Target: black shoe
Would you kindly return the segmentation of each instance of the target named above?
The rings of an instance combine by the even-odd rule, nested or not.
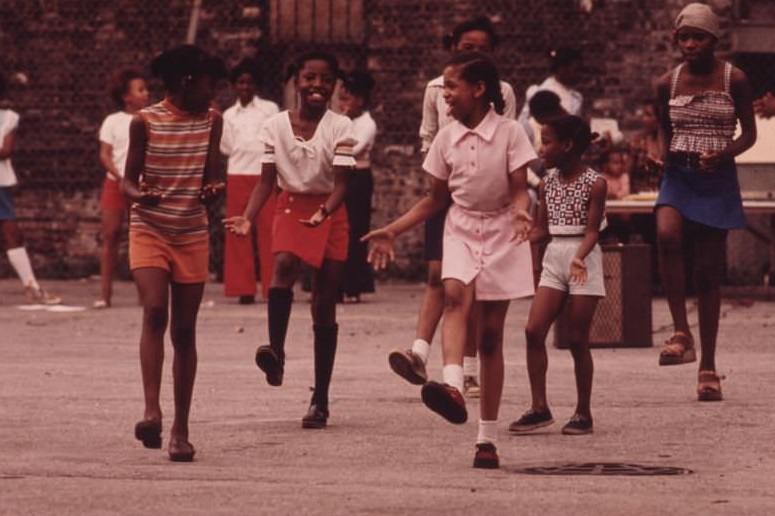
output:
[[[162,446],[162,441],[161,437],[162,427],[161,421],[157,420],[143,420],[136,423],[134,431],[136,439],[142,442],[144,447],[154,449],[160,449]]]
[[[491,469],[495,469],[499,468],[499,459],[495,445],[487,442],[485,443],[481,443],[476,445],[477,450],[475,456],[473,464],[473,468]]]
[[[309,429],[321,429],[326,427],[329,414],[328,410],[320,407],[313,402],[310,406],[306,415],[302,419],[302,428]]]
[[[239,297],[238,303],[241,305],[250,305],[255,303],[255,296],[253,295],[244,295]]]
[[[453,424],[464,424],[467,420],[467,413],[465,401],[462,395],[456,388],[446,384],[430,381],[423,385],[421,392],[422,400],[426,406]]]
[[[562,433],[566,435],[581,435],[593,433],[593,421],[590,417],[582,416],[578,414],[574,414],[567,424],[562,429]]]
[[[552,415],[548,408],[542,411],[535,411],[531,409],[526,412],[517,420],[511,423],[508,428],[509,432],[517,434],[528,432],[553,424],[554,422]]]
[[[284,366],[283,361],[269,345],[259,346],[256,353],[255,360],[258,367],[265,373],[267,382],[271,386],[281,386],[283,381]]]

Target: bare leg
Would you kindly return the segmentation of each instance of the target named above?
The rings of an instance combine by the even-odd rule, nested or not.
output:
[[[445,366],[453,364],[462,366],[464,350],[467,336],[468,321],[474,298],[474,283],[467,285],[456,279],[448,279],[443,281],[444,287],[444,316],[442,328],[443,362]]]
[[[566,292],[544,287],[539,287],[532,303],[525,332],[526,340],[526,358],[531,390],[532,404],[532,409],[537,412],[545,411],[548,407],[546,392],[546,375],[548,367],[548,360],[545,343],[548,332],[552,324],[561,312],[567,296]]]
[[[509,301],[486,301],[477,303],[479,307],[479,334],[478,339],[480,343],[479,352],[481,368],[481,388],[480,419],[486,421],[497,421],[503,387],[504,373],[503,346],[503,336],[505,320],[509,305]]]
[[[726,246],[726,231],[708,229],[700,231],[695,240],[695,283],[698,299],[698,313],[699,317],[701,349],[700,370],[716,371],[715,355],[721,303],[720,286],[724,273]]]
[[[577,392],[577,405],[575,413],[587,418],[591,418],[590,404],[594,367],[589,345],[589,332],[592,320],[599,298],[594,296],[572,295],[569,299],[569,310],[571,330],[570,335],[570,348],[574,362]]]
[[[118,250],[120,238],[120,232],[123,220],[124,214],[123,210],[104,210],[102,214],[102,250],[100,263],[101,283],[101,299],[109,306],[111,305],[112,293],[112,283],[118,257]]]
[[[656,212],[659,265],[662,283],[667,299],[675,330],[691,336],[688,321],[686,307],[686,300],[684,262],[682,247],[683,219],[681,215],[676,209],[669,206],[660,206]]]
[[[177,439],[183,441],[188,441],[188,425],[191,402],[197,366],[196,333],[196,324],[198,312],[204,289],[204,283],[188,284],[173,283],[171,285],[172,308],[171,313],[171,338],[174,349],[173,371],[174,385],[175,411],[174,421],[171,431],[171,440]]]
[[[168,302],[169,274],[166,270],[148,267],[134,270],[133,275],[143,309],[143,323],[140,344],[140,357],[145,400],[144,420],[160,420],[162,416],[159,399],[164,356],[164,334],[166,330],[168,319]]]
[[[426,263],[428,267],[427,282],[423,299],[418,318],[416,337],[425,341],[431,343],[444,309],[444,289],[441,279],[441,261],[430,261]]]

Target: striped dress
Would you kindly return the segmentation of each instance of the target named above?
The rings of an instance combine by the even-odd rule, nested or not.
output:
[[[206,210],[199,198],[201,190],[215,112],[211,109],[207,114],[195,115],[181,111],[166,100],[141,110],[139,114],[146,124],[147,138],[144,169],[140,181],[161,192],[161,200],[155,207],[132,203],[130,219],[130,230],[134,232],[150,232],[170,244],[183,244],[208,238],[208,222]]]

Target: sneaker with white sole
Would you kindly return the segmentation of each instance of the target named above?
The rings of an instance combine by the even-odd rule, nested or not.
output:
[[[481,389],[478,382],[477,378],[474,376],[464,376],[464,396],[468,398],[479,398],[481,394]]]
[[[544,427],[548,426],[554,423],[552,415],[548,408],[541,411],[536,411],[531,408],[518,419],[510,424],[508,429],[510,433],[518,434],[532,431]]]
[[[390,367],[395,373],[414,385],[424,385],[427,381],[427,374],[424,362],[418,355],[411,350],[397,350],[390,351],[388,358]]]
[[[584,435],[593,433],[593,421],[590,417],[582,416],[578,414],[574,414],[566,425],[562,429],[562,434],[567,435]]]

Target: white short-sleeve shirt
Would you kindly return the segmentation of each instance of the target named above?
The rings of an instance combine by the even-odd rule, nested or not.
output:
[[[509,185],[509,175],[537,158],[534,150],[522,126],[514,120],[497,114],[492,108],[476,128],[471,129],[456,120],[440,130],[427,153],[423,166],[424,170],[436,178],[447,181],[454,203],[468,210],[483,211],[497,211],[513,203]]]
[[[560,104],[568,114],[579,116],[582,114],[583,102],[583,95],[578,91],[568,87],[558,81],[554,76],[550,76],[540,84],[529,86],[526,92],[524,105],[518,119],[524,124],[530,116],[529,109],[529,102],[538,91],[548,90],[557,94],[560,99]]]
[[[423,152],[427,151],[439,130],[454,120],[448,113],[449,108],[443,98],[443,75],[430,81],[427,85],[424,93],[422,122],[419,132],[421,140],[421,148]],[[513,119],[516,117],[516,99],[512,87],[506,82],[500,81],[501,91],[505,104],[503,116]]]
[[[106,117],[101,126],[99,132],[99,141],[106,144],[111,145],[112,149],[111,159],[120,177],[124,177],[125,168],[129,145],[129,132],[133,115],[124,111],[120,111],[111,114]],[[109,174],[107,178],[114,179]]]
[[[353,148],[357,142],[353,132],[352,121],[347,117],[327,110],[319,122],[314,134],[310,140],[304,140],[293,133],[288,111],[281,112],[267,120],[261,133],[261,140],[265,146],[262,163],[273,163],[276,167],[279,187],[288,192],[303,194],[330,194],[334,188],[334,166],[354,167]]]
[[[377,132],[377,127],[375,122],[368,111],[364,111],[361,115],[352,120],[353,126],[353,131],[357,142],[353,149],[353,153],[356,161],[356,169],[368,169],[371,163],[370,158],[371,149],[373,148]]]
[[[261,159],[263,154],[264,146],[259,139],[261,131],[266,120],[279,112],[278,106],[273,102],[256,97],[248,105],[243,106],[239,100],[223,113],[223,131],[220,144],[220,151],[228,157],[227,174],[232,175],[261,175]]]
[[[11,133],[17,129],[20,117],[17,113],[9,109],[0,109],[0,144]],[[17,179],[10,158],[0,159],[0,187],[8,187],[17,184]]]

